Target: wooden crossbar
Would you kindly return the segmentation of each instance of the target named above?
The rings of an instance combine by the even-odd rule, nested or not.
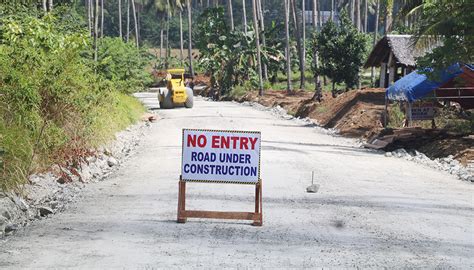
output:
[[[187,210],[185,206],[186,200],[186,182],[179,180],[178,204],[177,223],[186,223],[187,218],[201,218],[222,219],[245,220],[249,220],[253,221],[252,225],[257,226],[263,226],[262,201],[262,195],[261,180],[256,185],[255,208],[255,212],[237,212],[215,211]]]

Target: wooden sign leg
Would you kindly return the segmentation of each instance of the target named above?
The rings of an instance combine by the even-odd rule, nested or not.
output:
[[[180,223],[185,223],[187,220],[185,214],[185,209],[186,187],[186,182],[184,181],[179,181],[178,198],[178,213],[177,222]]]
[[[259,181],[256,185],[255,207],[255,211],[254,222],[251,224],[254,226],[262,226],[263,224],[262,202],[262,192],[261,181]]]

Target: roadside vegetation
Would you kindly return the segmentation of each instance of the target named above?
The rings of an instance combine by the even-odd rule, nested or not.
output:
[[[148,63],[147,54],[119,38],[104,38],[99,41],[97,62],[93,58],[94,51],[92,39],[83,18],[67,7],[44,13],[34,8],[26,8],[22,6],[8,8],[2,5],[0,16],[0,183],[0,189],[8,190],[26,182],[29,174],[42,170],[55,163],[68,158],[80,158],[81,154],[113,138],[114,133],[137,121],[144,110],[141,104],[129,94],[143,88],[151,80],[150,75],[144,72],[144,67]]]

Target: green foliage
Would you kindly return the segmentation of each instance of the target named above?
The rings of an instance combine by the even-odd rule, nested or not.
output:
[[[417,26],[416,34],[418,39],[417,46],[428,46],[433,42],[443,42],[442,46],[435,48],[432,52],[417,60],[420,67],[432,67],[436,70],[442,70],[456,62],[467,63],[474,63],[474,23],[473,4],[472,0],[459,0],[455,1],[441,0],[424,0],[422,6],[422,14]]]
[[[250,81],[256,89],[258,86],[255,32],[249,30],[246,34],[240,30],[231,31],[225,22],[224,9],[221,7],[205,10],[198,20],[197,26],[196,45],[202,55],[199,60],[199,64],[211,77],[211,82],[214,87],[218,87],[222,94],[227,94],[234,86],[241,85],[246,81]],[[263,63],[267,63],[271,69],[276,66],[277,70],[280,66],[279,62],[284,56],[278,48],[278,43],[271,46],[261,47]]]
[[[98,74],[102,76],[107,80],[111,81],[117,89],[124,93],[132,93],[142,89],[149,85],[152,81],[151,74],[145,71],[145,66],[149,63],[151,55],[149,55],[144,49],[138,50],[133,43],[125,43],[119,38],[114,38],[106,37],[100,40],[98,56],[97,70]]]
[[[100,142],[137,117],[144,109],[125,94],[143,84],[144,76],[142,71],[145,61],[140,53],[133,47],[118,40],[105,40],[101,53],[101,62],[97,65],[89,59],[92,49],[89,35],[81,28],[74,30],[71,21],[62,19],[49,14],[40,18],[25,14],[5,15],[0,18],[0,188],[9,189],[24,182],[30,173],[59,161],[58,153],[71,153],[78,149],[89,148]],[[109,115],[102,110],[108,109]]]
[[[366,57],[369,39],[365,34],[358,32],[344,12],[341,17],[341,24],[337,25],[331,21],[325,24],[321,31],[313,34],[312,44],[313,50],[318,50],[321,61],[321,64],[318,70],[313,66],[313,71],[331,78],[333,83],[345,83],[348,88],[357,84],[359,71]]]

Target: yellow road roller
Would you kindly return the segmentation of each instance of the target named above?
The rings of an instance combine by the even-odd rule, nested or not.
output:
[[[193,90],[185,85],[185,69],[168,69],[167,74],[165,79],[167,83],[167,88],[161,88],[158,93],[158,97],[160,108],[165,109],[169,109],[173,108],[178,105],[183,105],[187,108],[193,108]]]

